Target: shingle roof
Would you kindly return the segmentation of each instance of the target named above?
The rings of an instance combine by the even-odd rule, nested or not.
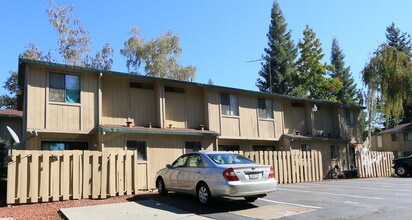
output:
[[[412,129],[412,123],[404,123],[406,124],[401,124],[389,129],[384,130],[373,135],[381,135],[387,133],[397,133],[405,131],[411,131]]]
[[[13,117],[22,118],[23,114],[23,112],[21,111],[16,110],[12,109],[0,109],[0,117]]]

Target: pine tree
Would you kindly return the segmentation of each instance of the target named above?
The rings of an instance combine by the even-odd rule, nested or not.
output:
[[[314,31],[307,25],[303,32],[304,38],[297,44],[300,52],[300,57],[297,62],[298,73],[296,77],[294,77],[293,84],[293,89],[291,94],[296,96],[316,99],[328,101],[338,101],[334,94],[342,88],[342,84],[340,80],[328,78],[326,76],[326,72],[329,67],[326,63],[322,65],[321,61],[324,56],[322,52],[321,44]]]
[[[262,57],[263,62],[262,67],[258,74],[262,78],[258,78],[256,84],[260,91],[272,92],[282,94],[289,94],[292,88],[291,81],[292,76],[295,71],[295,60],[297,56],[297,49],[291,37],[291,31],[287,29],[287,24],[277,1],[274,1],[271,13],[271,23],[267,34],[268,40],[268,47],[264,49],[265,53]]]
[[[390,47],[391,46],[395,47],[398,51],[406,53],[407,55],[411,57],[412,56],[411,52],[412,48],[411,39],[410,35],[405,32],[402,33],[399,28],[396,28],[394,23],[391,24],[391,25],[386,28],[387,34],[386,32],[387,43]]]
[[[345,63],[344,60],[345,56],[342,51],[337,40],[334,38],[332,42],[331,57],[331,65],[335,68],[330,72],[330,76],[333,78],[341,81],[343,88],[336,92],[337,101],[346,104],[354,104],[358,103],[358,99],[359,95],[353,78],[350,72],[350,67],[345,67]]]

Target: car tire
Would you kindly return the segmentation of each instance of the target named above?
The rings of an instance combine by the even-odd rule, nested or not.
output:
[[[247,201],[245,202],[253,202],[257,200],[259,198],[256,196],[248,196],[243,198]]]
[[[165,195],[169,192],[166,189],[164,182],[162,178],[158,178],[156,182],[156,186],[158,190],[158,193],[161,195]]]
[[[208,184],[202,183],[197,187],[197,197],[200,203],[206,205],[211,203],[212,197],[211,193],[207,185]]]
[[[399,165],[395,167],[395,172],[398,176],[402,177],[406,177],[408,173],[409,172],[407,167],[404,165]]]

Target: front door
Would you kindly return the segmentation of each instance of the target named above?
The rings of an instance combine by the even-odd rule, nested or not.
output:
[[[349,151],[349,166],[350,170],[352,170],[356,168],[356,164],[355,153],[356,155],[355,151],[355,148],[351,148],[350,146]]]

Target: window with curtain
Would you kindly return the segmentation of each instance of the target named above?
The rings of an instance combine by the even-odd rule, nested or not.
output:
[[[49,101],[56,102],[76,103],[80,103],[80,76],[58,73],[49,73]]]
[[[239,116],[239,109],[238,96],[224,93],[222,93],[221,96],[221,105],[222,115],[235,116]]]
[[[273,107],[272,100],[268,99],[266,99],[258,98],[258,104],[259,118],[269,119],[273,119]]]

